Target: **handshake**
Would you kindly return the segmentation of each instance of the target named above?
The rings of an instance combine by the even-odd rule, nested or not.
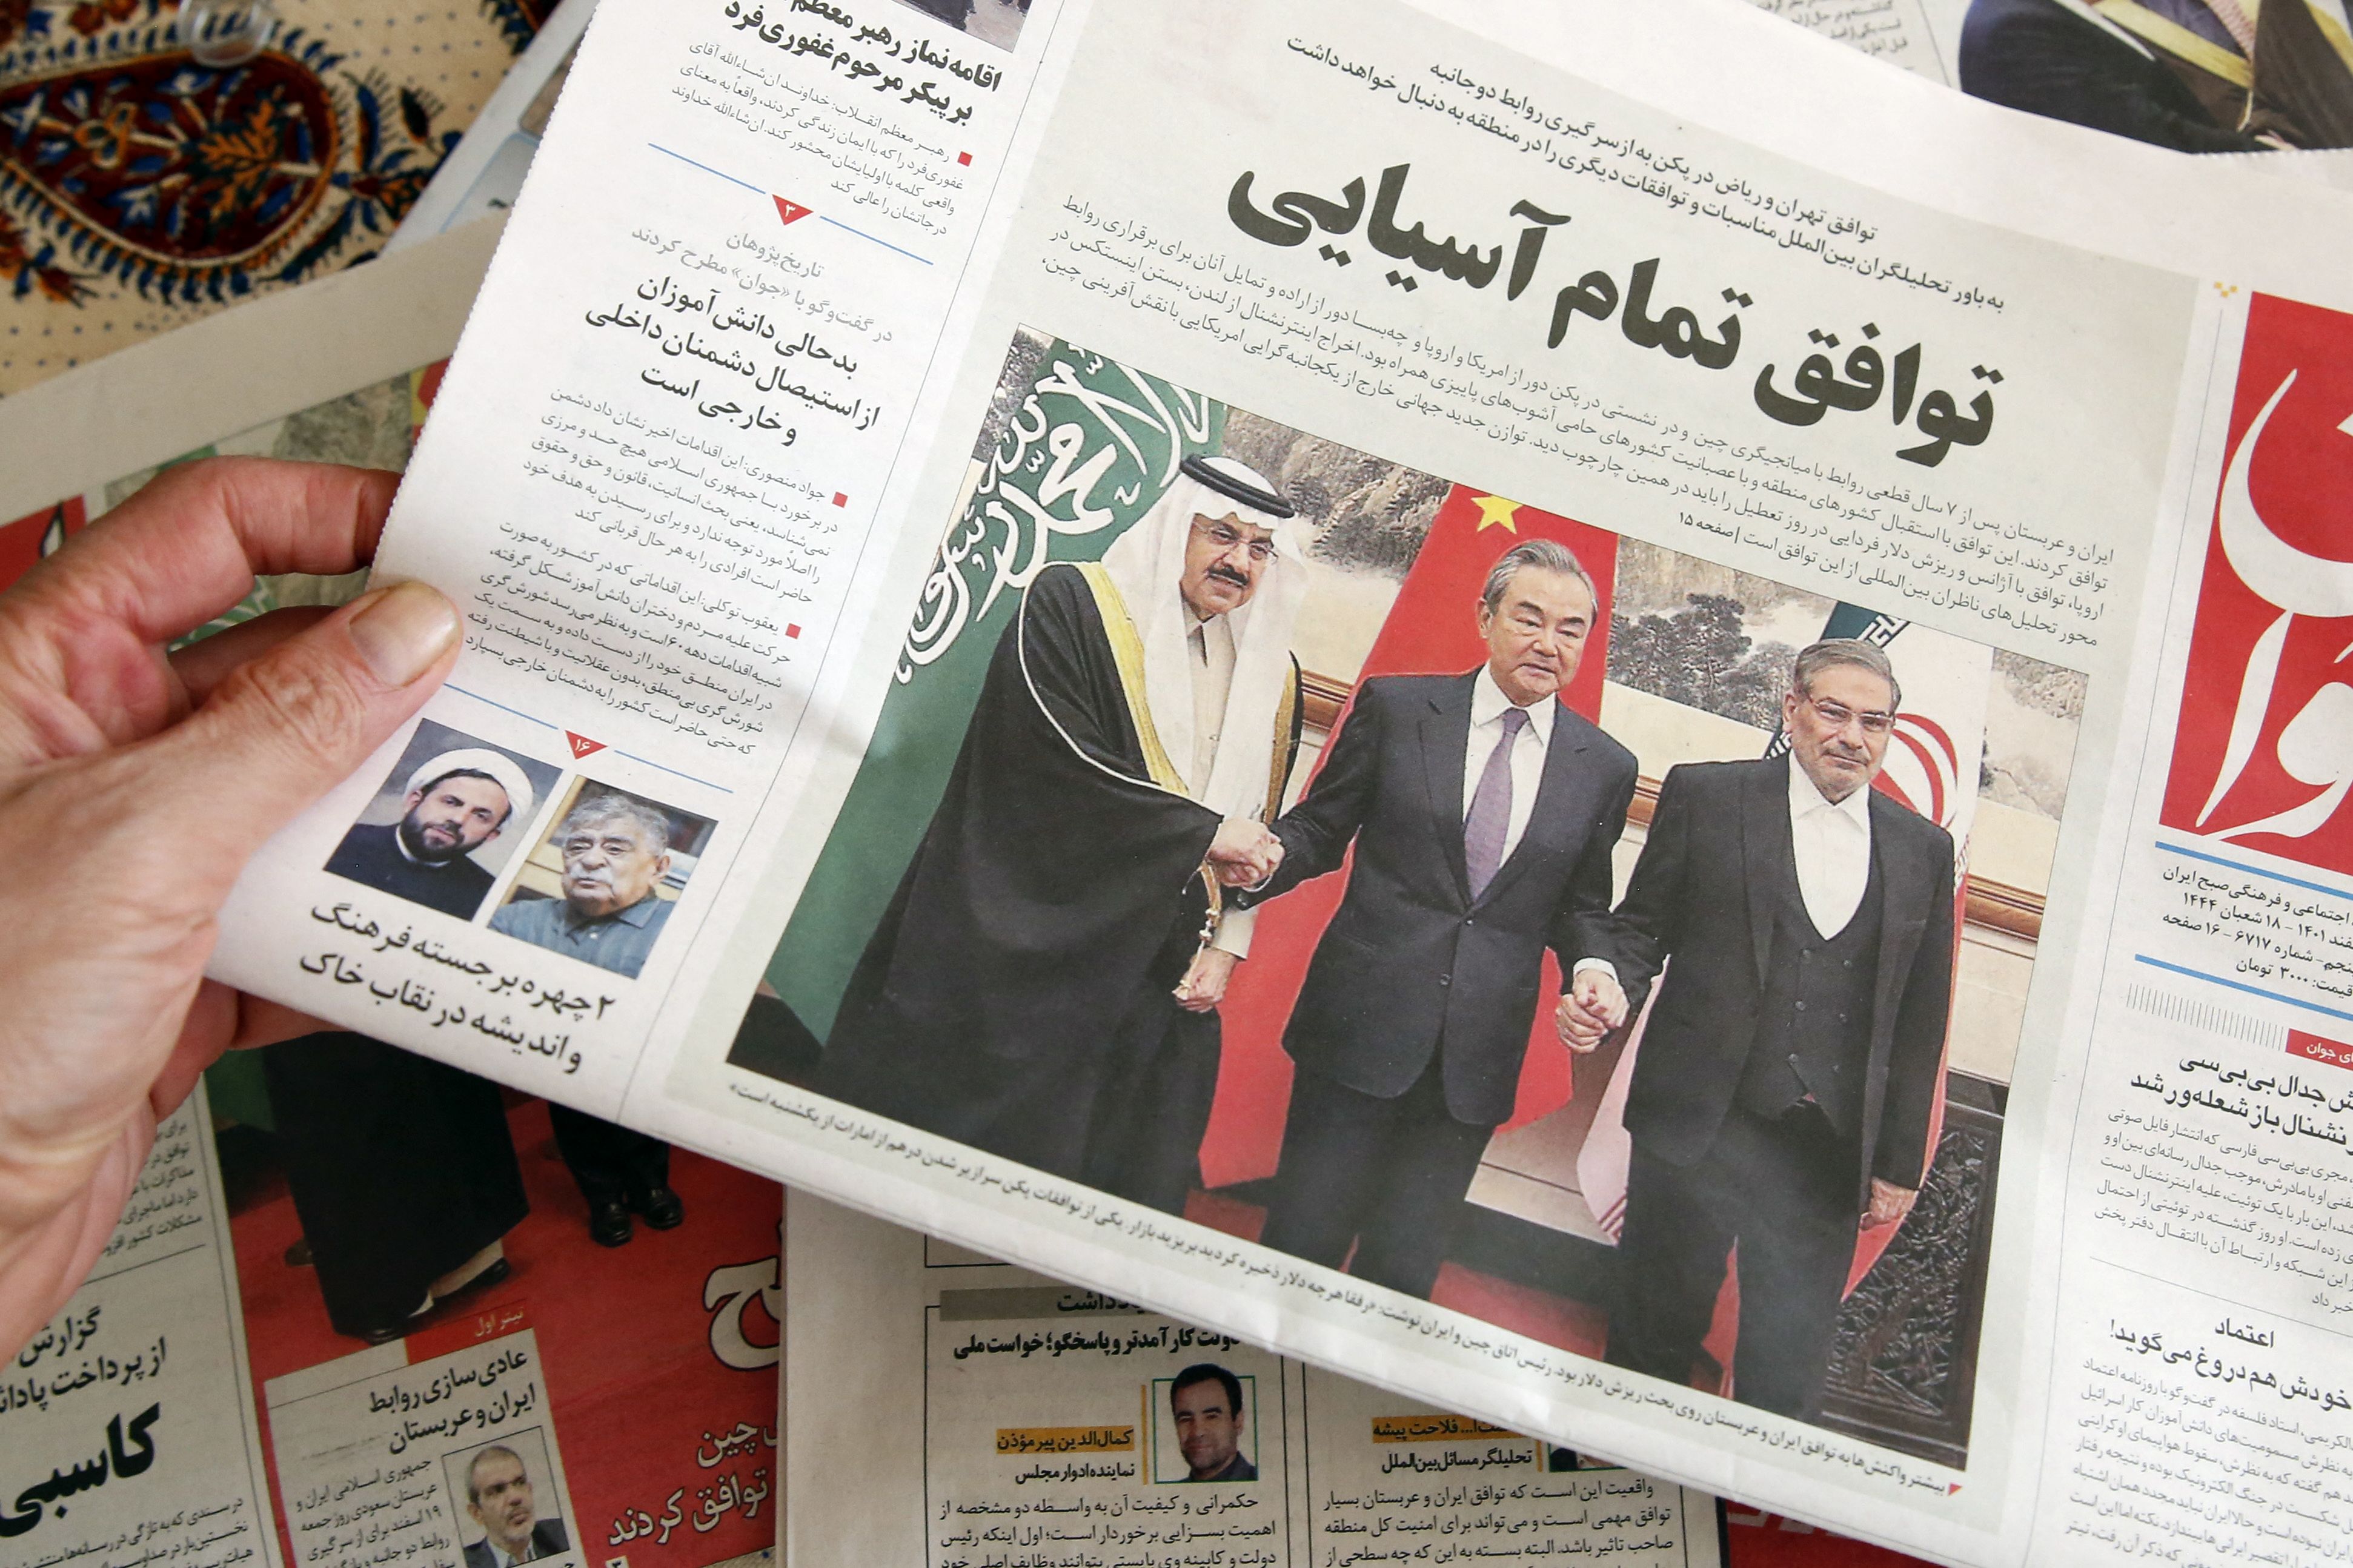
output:
[[[1284,857],[1282,842],[1264,824],[1245,818],[1229,818],[1221,826],[1207,854],[1207,861],[1219,882],[1228,888],[1252,888],[1272,877]]]

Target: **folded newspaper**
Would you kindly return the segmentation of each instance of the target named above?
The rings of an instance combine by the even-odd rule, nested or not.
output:
[[[2353,1475],[2353,590],[2342,499],[2353,490],[2353,207],[2339,195],[1989,107],[1733,4],[1274,3],[604,0],[403,488],[379,570],[458,596],[470,646],[426,721],[278,837],[233,899],[215,973],[345,1025],[1405,1398],[1956,1563],[2344,1560]]]

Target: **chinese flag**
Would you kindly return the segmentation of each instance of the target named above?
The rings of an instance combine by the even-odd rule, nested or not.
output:
[[[1489,572],[1501,555],[1514,545],[1539,537],[1569,547],[1593,579],[1600,602],[1581,663],[1561,697],[1577,713],[1599,721],[1616,557],[1616,535],[1458,484],[1443,502],[1367,658],[1361,675],[1468,673],[1486,659],[1474,613]],[[1345,890],[1345,870],[1310,883],[1266,905],[1257,925],[1250,960],[1239,967],[1223,1006],[1223,1055],[1217,1097],[1200,1156],[1205,1186],[1213,1189],[1269,1176],[1276,1168],[1293,1070],[1281,1039],[1314,950]],[[1567,1103],[1571,1081],[1567,1058],[1553,1029],[1551,1000],[1558,984],[1557,963],[1547,954],[1540,1004],[1510,1126],[1536,1119]]]

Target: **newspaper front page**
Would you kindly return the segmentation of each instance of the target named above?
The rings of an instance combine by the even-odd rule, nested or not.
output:
[[[1975,105],[1732,5],[1452,7],[1033,5],[987,38],[893,0],[678,8],[607,0],[589,31],[401,500],[382,567],[458,595],[470,646],[426,720],[517,772],[556,772],[500,830],[526,847],[466,910],[438,910],[336,858],[372,805],[404,784],[406,737],[279,838],[232,904],[222,977],[529,1089],[1401,1395],[1946,1561],[2332,1558],[2337,1412],[2326,1162],[2263,1144],[2327,1122],[2327,1038],[2329,835],[2341,800],[2328,503],[2346,399],[2327,380],[2351,219],[2336,195]],[[2181,868],[2284,900],[2271,932],[2182,899]],[[2158,1424],[2221,1349],[2198,1442]],[[1879,652],[1795,678],[1797,651],[1826,637]],[[1614,984],[1633,1012],[1594,1047],[1564,987],[1612,1016]]]

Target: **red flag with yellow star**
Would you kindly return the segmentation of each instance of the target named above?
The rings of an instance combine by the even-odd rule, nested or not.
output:
[[[1545,537],[1567,546],[1592,577],[1599,600],[1594,631],[1561,700],[1588,719],[1599,721],[1616,559],[1617,535],[1459,484],[1442,503],[1358,676],[1470,672],[1487,658],[1474,614],[1488,574],[1498,558],[1516,543]],[[1257,923],[1250,960],[1240,966],[1219,1012],[1223,1020],[1222,1062],[1215,1108],[1200,1155],[1204,1186],[1214,1189],[1271,1175],[1277,1163],[1292,1068],[1281,1047],[1282,1036],[1316,942],[1344,894],[1344,876],[1323,878],[1266,905]],[[1551,1020],[1559,978],[1555,959],[1546,956],[1539,1007],[1510,1126],[1557,1110],[1569,1098],[1571,1071]]]

